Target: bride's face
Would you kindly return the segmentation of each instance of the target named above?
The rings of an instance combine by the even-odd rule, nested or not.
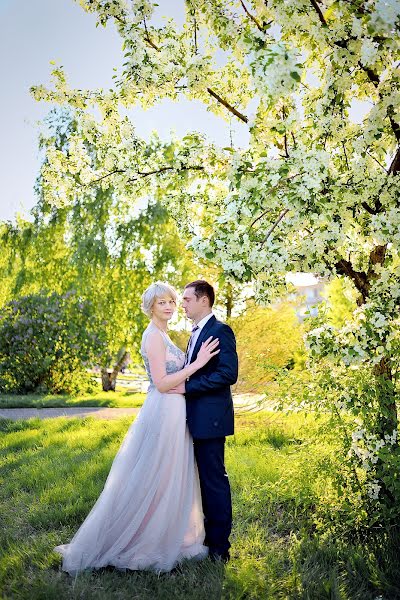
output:
[[[164,296],[160,297],[156,297],[154,303],[152,307],[152,312],[153,318],[159,319],[163,321],[168,321],[173,315],[176,309],[176,303],[174,299],[169,296]]]

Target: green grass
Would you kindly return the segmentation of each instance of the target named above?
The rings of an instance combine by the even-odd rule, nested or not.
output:
[[[390,552],[387,545],[362,545],[314,535],[312,515],[321,494],[320,461],[332,450],[311,440],[316,427],[313,418],[298,414],[262,413],[238,416],[236,435],[227,439],[226,458],[233,494],[234,526],[232,537],[232,560],[226,567],[206,562],[182,565],[180,572],[161,576],[145,572],[120,573],[112,570],[84,573],[72,579],[60,570],[60,556],[53,551],[55,545],[68,542],[85,517],[100,493],[114,456],[131,422],[130,418],[108,421],[89,419],[59,419],[0,422],[0,586],[2,599],[57,600],[69,599],[100,600],[112,599],[149,600],[202,600],[235,599],[373,600],[381,595],[386,600],[400,598],[398,570],[399,557]]]
[[[113,407],[117,408],[140,407],[143,403],[145,397],[145,393],[136,392],[132,392],[125,389],[119,389],[115,392],[104,392],[100,391],[92,393],[81,394],[74,396],[67,395],[43,394],[28,394],[24,395],[10,394],[0,394],[0,408],[40,408],[85,407]]]

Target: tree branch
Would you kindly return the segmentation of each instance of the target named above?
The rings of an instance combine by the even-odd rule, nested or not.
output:
[[[160,48],[147,36],[145,36],[145,42],[149,44],[151,47],[157,51],[160,51]]]
[[[398,143],[400,144],[400,125],[395,121],[393,117],[394,111],[394,107],[392,106],[388,106],[387,114],[389,118],[393,132],[395,136]]]
[[[365,67],[359,60],[358,64],[361,69],[366,73],[370,81],[376,86],[378,86],[380,82],[380,79],[376,72],[371,69],[367,67]]]
[[[113,15],[113,18],[119,21],[121,24],[126,25],[126,21],[117,15]]]
[[[170,166],[163,167],[159,169],[151,171],[137,171],[137,175],[141,176],[128,179],[129,184],[130,183],[149,176],[162,173],[167,171],[176,170],[177,172],[181,171],[192,170],[203,170],[205,166],[201,165],[195,165],[191,166],[184,166],[177,168]],[[126,169],[117,169],[98,178],[93,180],[85,186],[89,186],[99,182],[115,174],[122,174],[126,172]]]
[[[143,18],[143,22],[145,31],[145,36],[144,38],[146,42],[147,43],[154,49],[157,51],[160,51],[160,49],[151,39],[148,30],[146,20],[147,19]]]
[[[339,274],[345,275],[352,279],[355,285],[356,289],[360,292],[362,296],[363,302],[365,302],[368,296],[369,290],[369,284],[366,272],[359,272],[353,269],[351,262],[341,258],[335,266],[338,273]]]
[[[364,71],[371,83],[373,83],[376,88],[380,85],[380,77],[374,70],[364,66],[359,60],[358,65],[362,71]],[[396,139],[399,144],[400,142],[400,125],[394,120],[393,115],[393,107],[388,107],[387,113],[391,126],[393,132]],[[338,40],[333,43],[342,48],[347,49],[349,40],[356,38],[350,38],[343,40]],[[381,101],[383,98],[382,93],[378,91],[378,95]]]
[[[275,229],[285,216],[289,210],[290,209],[286,208],[280,214],[278,218],[270,228],[267,233],[264,239],[263,240],[261,245],[264,245],[267,241]]]
[[[210,88],[207,88],[208,93],[213,97],[233,114],[241,120],[246,123],[248,123],[248,117],[241,113],[225,100],[214,91]],[[146,19],[143,20],[145,31],[145,40],[151,47],[157,51],[160,51],[160,49],[151,39],[147,28]],[[195,33],[196,31],[196,24],[195,26]],[[196,39],[196,45],[197,43],[197,37]]]
[[[395,175],[400,172],[400,146],[398,146],[396,153],[393,159],[389,169],[389,173]]]
[[[194,41],[195,53],[196,55],[198,51],[197,34],[197,22],[195,16],[193,17],[194,25]]]
[[[362,71],[364,71],[371,83],[373,83],[377,89],[380,83],[380,76],[372,69],[363,65],[359,60],[358,65]],[[392,130],[398,143],[400,143],[400,126],[393,117],[393,107],[389,107],[387,111],[387,115],[389,118]],[[327,23],[316,0],[310,0],[312,5],[316,11],[323,26],[328,27]],[[354,36],[350,36],[346,39],[337,40],[333,42],[334,45],[347,50],[349,41],[357,39]],[[385,37],[377,36],[373,39],[380,41],[387,39]],[[379,98],[382,100],[382,94],[378,91]]]
[[[191,170],[203,170],[205,166],[201,165],[195,165],[191,166],[181,166],[180,168],[176,168],[172,166],[164,167],[156,170],[144,172],[142,171],[137,171],[137,173],[140,177],[140,178],[144,178],[149,176],[163,173],[167,171],[171,171],[176,170],[177,172]],[[139,180],[139,177],[135,177],[128,180],[129,183]]]
[[[326,21],[320,8],[316,0],[310,0],[313,7],[317,13],[319,19],[321,23],[324,27],[327,27],[328,26]]]
[[[248,117],[245,115],[241,113],[225,100],[210,88],[207,88],[207,92],[226,108],[233,114],[241,120],[246,123],[248,123]]]
[[[366,154],[376,162],[386,173],[388,172],[384,165],[375,157],[367,151],[366,150]]]
[[[344,141],[342,141],[342,146],[344,153],[346,165],[348,170],[350,170],[347,154]]]
[[[400,143],[400,127],[398,123],[394,120],[393,115],[393,107],[389,106],[387,110],[387,115],[389,119],[393,133],[398,143]],[[366,74],[371,82],[376,86],[377,88],[380,82],[380,78],[373,70],[366,67],[359,62],[360,67]],[[378,95],[381,101],[383,97],[382,94],[378,90]]]
[[[285,128],[284,138],[284,142],[285,158],[289,158],[288,146],[287,133]],[[282,109],[282,123],[286,118],[286,113],[285,106],[283,106]]]
[[[250,225],[250,229],[251,228],[269,212],[270,212],[271,209],[268,209],[260,214],[259,216],[254,219]]]
[[[376,215],[378,211],[371,208],[367,202],[363,201],[361,204],[361,205],[368,213],[372,215]]]
[[[288,147],[287,137],[287,133],[285,133],[284,136],[284,144],[285,154],[285,158],[289,158]]]
[[[255,24],[260,31],[263,32],[264,32],[264,30],[262,26],[258,21],[248,10],[246,6],[243,1],[244,0],[240,0],[240,2],[245,12],[248,16]]]
[[[274,186],[268,190],[268,193],[270,193],[280,188],[282,184],[287,182],[301,175],[302,174],[293,174],[285,179],[280,181]],[[260,215],[254,219],[250,225],[249,229],[251,228],[271,210],[272,209],[267,209]]]
[[[115,174],[121,173],[121,174],[125,172],[125,169],[117,169],[115,170],[110,172],[102,176],[97,179],[92,180],[90,183],[86,184],[79,184],[81,185],[84,187],[86,187],[95,184],[93,183],[97,183]]]
[[[369,258],[369,266],[367,275],[368,281],[376,277],[374,270],[374,265],[383,265],[385,259],[387,248],[387,244],[381,245],[376,246],[371,250]]]

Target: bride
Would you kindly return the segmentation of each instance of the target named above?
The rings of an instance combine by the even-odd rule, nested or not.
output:
[[[208,549],[203,545],[204,529],[200,490],[197,469],[195,464],[192,440],[187,428],[183,382],[218,353],[218,340],[209,338],[202,346],[197,358],[193,363],[184,367],[185,354],[167,336],[167,324],[176,309],[177,293],[168,283],[156,282],[144,292],[142,308],[151,320],[142,337],[141,352],[150,382],[146,399],[136,419],[129,429],[114,460],[103,490],[91,511],[69,544],[58,546],[54,549],[63,556],[62,569],[72,574],[90,568],[99,568],[111,565],[120,569],[169,571],[184,558],[205,558]]]

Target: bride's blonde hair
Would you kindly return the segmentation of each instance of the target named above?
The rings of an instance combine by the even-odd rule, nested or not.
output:
[[[141,309],[150,319],[151,315],[151,310],[153,305],[156,298],[164,296],[169,296],[176,302],[178,296],[176,290],[170,285],[161,281],[157,281],[150,285],[145,291],[142,296],[142,300]]]

